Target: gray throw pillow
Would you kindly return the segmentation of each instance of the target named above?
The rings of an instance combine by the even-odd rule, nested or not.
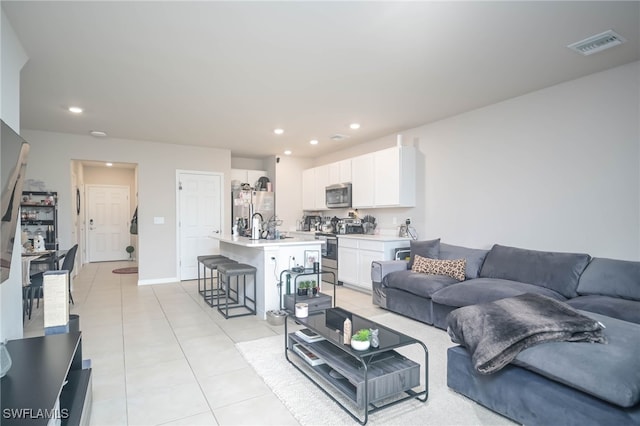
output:
[[[416,254],[424,257],[434,259],[438,259],[440,251],[440,238],[437,239],[424,241],[410,241],[410,247],[411,253],[410,260],[407,267],[410,269],[412,268],[415,257]]]

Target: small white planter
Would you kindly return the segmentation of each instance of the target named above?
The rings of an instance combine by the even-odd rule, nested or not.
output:
[[[352,338],[351,340],[351,344],[352,348],[359,351],[363,351],[369,349],[370,345],[370,341],[369,340],[365,341],[361,341],[355,340]]]

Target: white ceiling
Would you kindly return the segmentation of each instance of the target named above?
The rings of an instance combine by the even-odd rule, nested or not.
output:
[[[2,0],[2,7],[30,58],[21,75],[21,122],[24,129],[86,134],[91,130],[104,130],[110,137],[229,148],[234,156],[257,157],[280,154],[290,148],[296,156],[312,157],[375,139],[479,107],[640,59],[640,2],[182,2],[15,2]],[[585,58],[569,50],[566,45],[612,28],[629,41],[623,45]],[[84,107],[85,113],[76,117],[65,110],[72,105]],[[328,138],[338,132],[351,137],[338,143]],[[356,120],[362,128],[354,132],[347,126]],[[271,131],[278,126],[286,130],[280,137]],[[309,139],[319,139],[320,145],[310,146]]]

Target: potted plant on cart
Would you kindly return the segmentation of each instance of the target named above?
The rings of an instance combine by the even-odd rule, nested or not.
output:
[[[319,288],[318,290],[318,286],[317,283],[314,279],[312,282],[311,280],[311,284],[312,294],[313,296],[317,296]]]
[[[297,291],[297,295],[300,296],[307,296],[308,294],[308,289],[310,285],[311,284],[307,281],[301,281],[299,285]]]

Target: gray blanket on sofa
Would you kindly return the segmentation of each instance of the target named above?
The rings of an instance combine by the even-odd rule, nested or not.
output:
[[[466,306],[452,311],[447,318],[448,333],[453,342],[466,347],[470,352],[474,368],[481,374],[489,374],[499,370],[513,360],[519,352],[535,344],[554,341],[575,341],[607,343],[602,331],[602,324],[581,314],[564,303],[542,295],[528,293],[483,304]]]

